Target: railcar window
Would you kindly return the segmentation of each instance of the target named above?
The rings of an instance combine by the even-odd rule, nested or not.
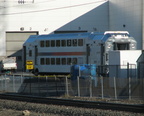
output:
[[[78,42],[78,46],[83,46],[83,39],[79,39]]]
[[[62,47],[65,47],[66,45],[66,40],[61,40]]]
[[[71,46],[71,40],[67,40],[67,46]]]
[[[74,39],[73,42],[73,46],[77,46],[77,39]]]
[[[66,63],[66,58],[62,58],[61,61],[62,59],[62,65],[65,65]]]
[[[114,43],[114,50],[129,50],[129,43]]]
[[[55,40],[51,40],[51,47],[55,47]]]
[[[45,59],[43,58],[40,59],[40,64],[43,65],[45,64]]]
[[[60,65],[60,58],[56,58],[56,64],[59,65]]]
[[[40,47],[44,47],[44,41],[42,41],[44,40],[40,41]]]
[[[29,50],[29,57],[33,56],[32,55],[32,50]]]
[[[60,40],[56,40],[56,47],[60,47]]]
[[[77,64],[77,58],[73,58],[72,61],[73,64]]]
[[[49,65],[50,63],[50,58],[46,58],[46,65]]]
[[[55,65],[55,58],[51,58],[51,64],[54,65]]]
[[[71,65],[71,58],[67,58],[67,64],[70,65]]]
[[[50,47],[50,41],[48,40],[46,40],[46,47]]]

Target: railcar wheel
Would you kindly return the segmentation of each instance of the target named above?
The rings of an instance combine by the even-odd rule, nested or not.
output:
[[[37,76],[39,75],[39,72],[37,68],[34,72],[34,75]]]

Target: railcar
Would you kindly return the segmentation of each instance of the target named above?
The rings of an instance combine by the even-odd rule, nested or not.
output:
[[[40,74],[69,74],[71,66],[77,64],[77,65],[86,64],[96,64],[97,66],[108,65],[109,61],[109,51],[120,50],[135,50],[136,48],[136,42],[134,38],[130,36],[130,34],[126,31],[107,31],[103,33],[90,32],[92,33],[84,32],[86,33],[76,33],[58,34],[38,35],[32,35],[27,39],[23,45],[23,66],[25,67],[26,71],[31,71],[37,75]]]

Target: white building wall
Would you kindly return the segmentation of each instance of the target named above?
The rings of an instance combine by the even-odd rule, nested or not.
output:
[[[138,43],[137,49],[142,49],[142,18],[143,17],[142,12],[142,4],[143,6],[142,1],[144,0],[109,0],[109,26],[110,30],[118,30],[129,31],[130,34],[135,38]]]
[[[5,13],[5,9],[3,8],[5,5],[5,3],[1,1],[0,2],[0,56],[5,56],[6,52],[5,54],[5,26],[6,28],[5,23],[5,16],[3,14]]]
[[[41,34],[48,34],[53,32],[57,30],[86,30],[90,32],[93,31],[104,31],[108,30],[108,0],[0,0],[0,45],[1,43],[0,50],[0,56],[6,55],[5,50],[5,43],[6,39],[5,32],[10,31],[22,31],[20,30],[21,28],[25,29],[23,31],[38,31],[40,35]],[[24,1],[26,3],[20,3],[20,1]]]
[[[5,32],[10,31],[21,31],[20,28],[22,27],[25,29],[22,31],[38,31],[40,35],[41,34],[48,34],[54,32],[52,31],[61,30],[86,30],[90,32],[93,31],[119,30],[129,31],[130,34],[137,40],[138,44],[138,49],[144,48],[142,46],[144,42],[142,38],[144,36],[142,30],[143,32],[144,23],[142,23],[144,19],[144,12],[142,12],[144,8],[144,4],[143,0],[0,0],[0,56],[5,56],[6,52],[6,48],[5,46],[6,40],[6,36]],[[23,1],[26,3],[22,4],[17,2],[19,1]]]

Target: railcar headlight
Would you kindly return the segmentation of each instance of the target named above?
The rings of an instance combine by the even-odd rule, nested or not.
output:
[[[109,44],[108,43],[107,48],[111,48],[111,44]]]
[[[131,47],[134,48],[135,48],[135,44],[131,44]]]

